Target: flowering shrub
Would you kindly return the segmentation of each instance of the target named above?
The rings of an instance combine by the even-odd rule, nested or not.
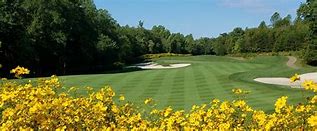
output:
[[[10,73],[15,74],[15,77],[20,78],[21,78],[21,75],[29,74],[30,72],[28,69],[23,67],[17,66],[16,68],[11,70]]]
[[[109,87],[105,87],[95,93],[91,87],[87,87],[88,97],[74,97],[68,94],[75,88],[65,92],[57,93],[62,88],[61,84],[55,75],[48,79],[39,79],[35,85],[31,81],[21,84],[12,81],[4,80],[0,83],[0,105],[2,113],[0,126],[1,130],[53,130],[113,130],[117,129],[122,130],[215,130],[213,129],[222,130],[308,130],[317,129],[317,107],[316,109],[317,96],[312,97],[307,103],[294,106],[287,103],[287,97],[283,96],[276,101],[275,106],[275,112],[268,114],[263,111],[253,109],[240,97],[233,101],[222,101],[215,99],[208,104],[194,105],[188,113],[183,110],[175,110],[170,107],[160,110],[153,108],[154,103],[153,99],[149,98],[144,101],[144,104],[149,107],[149,110],[141,109],[126,101],[124,95],[119,95],[118,102],[114,102],[115,92]],[[316,92],[317,84],[309,81],[303,84],[304,88]],[[233,89],[234,94],[240,95],[249,92],[239,89]],[[16,73],[23,74],[18,72],[24,70],[16,70]]]
[[[162,53],[158,54],[146,54],[142,56],[142,58],[147,59],[155,59],[163,57],[178,56],[190,56],[190,54],[181,54],[167,53]]]

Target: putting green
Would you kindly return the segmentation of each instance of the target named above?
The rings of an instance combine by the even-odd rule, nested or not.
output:
[[[277,56],[264,56],[258,57],[248,60],[238,60],[227,57],[209,56],[188,56],[184,57],[167,57],[156,60],[157,63],[165,64],[168,63],[190,63],[191,65],[187,67],[174,69],[146,70],[134,71],[122,73],[110,73],[90,75],[82,75],[64,76],[60,77],[66,87],[75,86],[80,88],[78,94],[84,94],[84,87],[90,86],[97,90],[106,85],[111,85],[117,94],[121,94],[125,95],[127,100],[137,103],[141,103],[145,99],[150,97],[155,99],[158,107],[162,107],[171,106],[177,109],[190,109],[193,104],[209,103],[213,98],[217,98],[221,100],[231,100],[236,98],[231,91],[234,88],[239,88],[251,91],[246,99],[249,105],[257,109],[262,109],[268,111],[272,110],[276,99],[283,95],[289,96],[290,103],[304,102],[304,97],[308,96],[312,93],[306,92],[301,93],[300,89],[291,89],[285,86],[269,85],[254,82],[253,79],[257,77],[264,77],[279,76],[288,77],[295,73],[313,72],[315,68],[308,67],[297,69],[292,69],[286,66],[287,57]]]

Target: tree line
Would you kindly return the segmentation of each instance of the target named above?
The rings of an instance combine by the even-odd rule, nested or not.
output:
[[[262,52],[269,52],[292,51],[299,51],[303,49],[307,43],[306,39],[304,39],[308,37],[309,28],[307,24],[301,19],[297,17],[293,22],[290,15],[283,18],[277,12],[272,15],[271,20],[271,24],[267,25],[264,21],[260,23],[258,27],[254,28],[248,28],[243,30],[242,28],[235,28],[232,32],[226,33],[221,34],[218,38],[215,38],[214,46],[214,50],[217,55],[233,54],[237,53]]]
[[[260,52],[294,51],[305,50],[308,45],[313,45],[311,41],[311,23],[307,15],[312,9],[309,0],[299,8],[297,16],[293,22],[290,15],[282,18],[279,13],[274,13],[271,18],[271,22],[268,26],[265,22],[261,22],[257,28],[236,28],[231,32],[222,34],[218,37],[214,38],[205,38],[194,39],[192,34],[186,35],[179,33],[172,33],[162,25],[154,26],[150,29],[143,28],[144,23],[140,20],[137,27],[125,26],[120,26],[115,19],[114,20],[106,9],[97,9],[93,0],[50,0],[46,1],[38,0],[24,0],[14,1],[4,0],[0,2],[0,62],[3,66],[0,70],[3,75],[10,69],[18,65],[24,66],[31,69],[33,75],[67,74],[88,73],[119,68],[127,64],[138,62],[140,57],[145,54],[168,53],[203,55],[223,55],[237,53]]]

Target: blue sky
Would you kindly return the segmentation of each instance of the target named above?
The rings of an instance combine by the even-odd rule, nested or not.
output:
[[[296,11],[300,4],[306,0],[94,0],[97,8],[107,9],[113,17],[117,20],[120,25],[125,25],[136,26],[139,20],[144,21],[144,28],[150,28],[154,25],[162,25],[168,28],[172,32],[179,32],[185,34],[193,34],[195,38],[204,37],[216,37],[221,33],[229,32],[236,27],[257,27],[261,21],[265,20],[269,25],[269,21],[272,14],[277,11],[284,17],[288,14],[291,14],[294,19],[296,15]]]

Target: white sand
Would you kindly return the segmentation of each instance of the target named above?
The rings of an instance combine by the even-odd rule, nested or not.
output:
[[[257,78],[253,80],[259,82],[269,84],[281,85],[290,86],[294,88],[301,88],[301,83],[302,83],[306,80],[312,80],[316,82],[317,82],[317,72],[313,72],[315,73],[310,73],[299,75],[300,76],[300,80],[293,83],[291,83],[289,78]]]
[[[192,64],[171,64],[167,66],[160,65],[156,63],[150,62],[148,63],[143,63],[137,64],[133,66],[128,66],[130,67],[134,67],[144,69],[169,69],[180,68],[189,66]]]

